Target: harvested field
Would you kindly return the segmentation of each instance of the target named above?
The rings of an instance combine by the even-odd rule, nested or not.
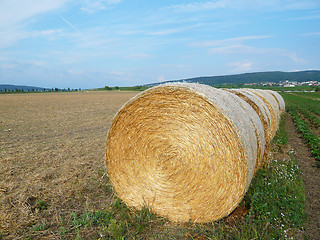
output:
[[[275,225],[281,222],[278,218],[274,223],[262,222],[261,226],[255,224],[266,216],[260,213],[260,207],[265,207],[265,202],[270,197],[265,197],[260,205],[255,201],[255,207],[250,207],[251,195],[227,218],[220,221],[204,225],[172,224],[166,220],[157,218],[147,211],[129,213],[128,209],[115,197],[106,174],[105,164],[106,134],[114,115],[124,103],[137,94],[136,92],[107,92],[98,92],[15,94],[0,95],[0,239],[99,239],[117,239],[124,235],[126,239],[225,239],[234,237],[252,239],[268,239],[268,236],[278,236],[281,228]],[[290,146],[302,139],[288,131],[291,138]],[[312,235],[319,230],[316,222],[306,227],[313,230]],[[290,229],[291,234],[301,234],[289,224],[283,229]],[[256,216],[257,222],[253,225],[251,220],[256,212],[260,214]],[[310,201],[319,199],[308,191]],[[272,159],[281,159],[277,153],[272,153]],[[301,151],[300,146],[294,148],[296,153]],[[280,206],[287,206],[287,200],[282,202]],[[273,168],[278,172],[279,163]],[[319,182],[318,178],[314,178],[313,183]],[[277,207],[272,200],[271,207]],[[98,224],[96,219],[105,221]],[[275,192],[279,187],[277,185],[273,188]],[[108,214],[112,214],[112,218],[107,219]],[[267,187],[261,188],[266,190],[270,186],[266,183]],[[309,174],[303,176],[308,179]],[[264,182],[264,174],[261,181]],[[303,161],[303,151],[301,159]],[[256,194],[255,189],[252,194]]]
[[[110,201],[106,196],[105,192],[101,186],[105,170],[105,147],[107,130],[116,111],[127,101],[138,93],[134,92],[79,92],[77,93],[48,93],[0,95],[0,142],[0,229],[3,235],[14,236],[21,236],[24,230],[30,227],[36,222],[42,222],[54,230],[58,227],[59,218],[72,212],[83,211],[83,209],[104,209]],[[45,215],[41,212],[45,209]]]

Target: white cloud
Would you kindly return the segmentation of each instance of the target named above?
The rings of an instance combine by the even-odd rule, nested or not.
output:
[[[62,29],[50,29],[46,30],[40,31],[40,34],[46,36],[54,35],[59,34],[61,34],[63,32]]]
[[[297,63],[302,64],[306,63],[306,60],[297,56],[298,55],[294,52],[289,51],[284,49],[280,49],[278,52],[280,56],[282,56],[286,57],[290,59],[294,62]]]
[[[283,1],[283,8],[290,10],[303,10],[312,9],[320,6],[320,2],[317,0],[306,0],[302,1],[294,0],[285,0],[287,1]],[[278,3],[276,4],[281,6],[281,1],[277,1],[273,0]]]
[[[144,53],[141,53],[137,54],[132,54],[126,57],[128,58],[138,60],[150,58],[152,57],[152,55]]]
[[[252,47],[244,45],[236,44],[238,45],[232,45],[220,47],[212,48],[208,51],[212,54],[261,54],[265,52],[267,50]]]
[[[253,47],[243,43],[250,40],[255,40],[271,38],[274,36],[268,35],[254,35],[252,36],[246,36],[217,40],[207,41],[195,43],[190,44],[190,46],[207,48],[210,54],[231,55],[240,55],[244,56],[249,55],[260,55],[266,54],[270,56],[279,56],[288,58],[292,61],[296,63],[305,63],[304,59],[298,57],[295,52],[289,51],[285,49],[273,48],[265,48]],[[242,66],[250,67],[247,64]]]
[[[81,69],[80,71],[74,70],[67,70],[67,74],[68,72],[69,74],[77,76],[78,75],[82,75],[83,73],[83,72]]]
[[[233,70],[231,71],[236,72],[246,72],[251,71],[253,70],[252,65],[253,67],[253,63],[249,61],[245,60],[246,61],[235,62],[227,64],[233,68]]]
[[[320,19],[320,14],[318,13],[307,13],[307,15],[303,16],[295,17],[287,19],[287,20],[292,21],[310,20],[313,20]]]
[[[180,29],[176,28],[171,28],[173,29],[168,29],[159,31],[151,32],[147,33],[147,35],[167,35],[177,33],[181,31]]]
[[[30,0],[26,1],[14,0],[9,1],[0,1],[0,27],[10,27],[20,23],[26,19],[46,12],[52,11],[61,7],[71,0],[45,0],[47,1],[39,0]]]
[[[182,69],[190,67],[190,66],[183,64],[162,64],[161,67],[164,68],[169,68],[178,69]]]
[[[147,35],[168,35],[177,33],[185,31],[191,29],[196,28],[201,26],[201,24],[197,24],[195,25],[189,26],[177,28],[173,28],[164,30],[151,32],[147,33]]]
[[[228,7],[231,1],[229,0],[218,0],[220,1],[216,1],[198,2],[188,3],[169,6],[168,8],[179,11],[187,12],[191,12],[209,10],[211,10]]]
[[[122,72],[114,71],[110,71],[109,74],[117,76],[121,76],[126,75]]]
[[[165,81],[165,77],[162,75],[158,77],[157,80],[158,82],[162,82]]]
[[[167,9],[171,9],[182,12],[194,12],[210,10],[223,9],[227,8],[232,9],[239,9],[246,10],[250,9],[273,10],[279,11],[288,10],[303,10],[312,9],[320,6],[320,2],[317,0],[306,0],[302,1],[296,0],[267,0],[269,1],[261,0],[217,0],[213,1],[209,1],[203,2],[200,1],[169,6]]]
[[[271,38],[274,36],[268,35],[258,35],[254,36],[247,36],[232,38],[224,39],[220,40],[216,40],[200,42],[190,44],[190,46],[203,47],[219,46],[220,45],[233,44],[241,42],[248,40],[253,40],[262,39]]]
[[[320,32],[310,32],[308,33],[304,33],[300,35],[302,36],[320,36]]]
[[[296,53],[285,49],[273,48],[258,48],[245,45],[229,45],[231,46],[226,46],[214,48],[209,49],[209,53],[213,54],[232,55],[243,55],[241,56],[250,55],[260,55],[271,56],[275,57],[276,56],[285,57],[296,63],[302,64],[307,62],[302,58],[298,57]]]
[[[83,11],[89,13],[93,13],[102,10],[110,9],[113,5],[116,5],[122,2],[124,0],[88,0],[86,1],[85,2],[85,6],[80,8]]]
[[[45,0],[47,1],[39,0],[30,0],[26,1],[14,0],[8,1],[0,1],[0,48],[4,48],[13,45],[16,41],[30,37],[34,36],[36,33],[25,30],[24,27],[26,20],[38,15],[58,9],[64,6],[64,5],[71,0]]]

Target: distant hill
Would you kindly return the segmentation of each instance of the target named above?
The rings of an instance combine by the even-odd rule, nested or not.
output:
[[[145,86],[150,86],[157,85],[165,83],[174,82],[188,82],[192,83],[193,82],[205,84],[210,85],[238,85],[248,83],[256,83],[273,82],[294,81],[299,82],[316,81],[320,81],[320,71],[316,70],[311,70],[309,71],[287,72],[276,71],[270,72],[264,72],[248,73],[232,75],[199,77],[184,79],[168,81],[163,82],[159,83],[148,84]]]
[[[46,88],[32,86],[28,86],[14,85],[4,84],[0,84],[0,90],[5,91],[5,90],[9,91],[13,91],[17,90],[22,91],[20,90],[27,91],[38,91],[49,90]]]

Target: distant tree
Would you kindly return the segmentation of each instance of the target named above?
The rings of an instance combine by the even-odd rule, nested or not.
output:
[[[58,92],[60,90],[57,88],[55,88],[55,92]]]
[[[108,86],[105,86],[105,90],[112,90],[112,88]]]
[[[121,88],[119,86],[115,86],[115,89],[118,90]]]

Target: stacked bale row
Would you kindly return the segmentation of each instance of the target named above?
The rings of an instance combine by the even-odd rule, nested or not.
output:
[[[174,221],[208,222],[216,220],[226,216],[234,210],[241,200],[248,189],[255,171],[262,166],[267,159],[269,144],[277,129],[281,113],[284,109],[284,103],[282,98],[277,92],[250,89],[230,90],[216,89],[206,85],[186,83],[172,83],[154,87],[139,94],[122,107],[117,113],[109,130],[107,139],[106,158],[109,176],[117,194],[127,205],[140,209],[144,206],[149,206],[153,211]]]

